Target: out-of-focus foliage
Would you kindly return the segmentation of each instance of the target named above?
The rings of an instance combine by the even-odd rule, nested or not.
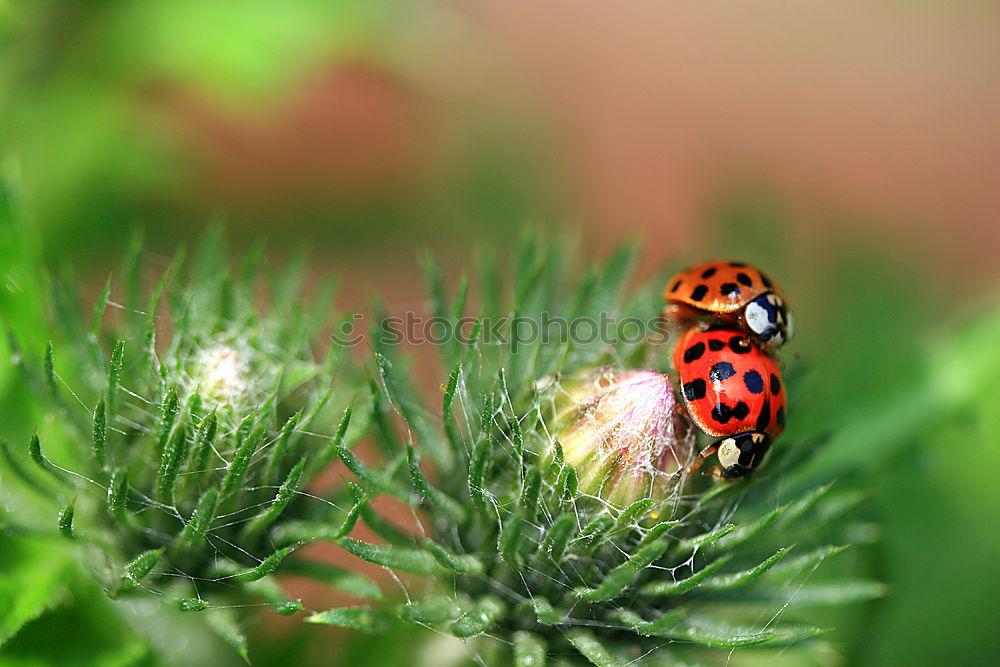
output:
[[[454,109],[437,104],[438,88],[451,86],[434,41],[452,33],[450,12],[396,0],[357,2],[299,0],[263,5],[250,11],[232,0],[84,4],[63,0],[45,0],[37,3],[6,3],[0,18],[0,123],[0,147],[9,166],[21,175],[23,197],[34,221],[45,229],[41,251],[61,259],[83,250],[113,262],[112,248],[100,239],[128,236],[128,229],[143,227],[153,249],[172,248],[174,232],[191,233],[217,214],[271,238],[277,246],[293,247],[296,236],[317,239],[325,246],[371,246],[404,236],[461,243],[482,233],[498,239],[545,206],[539,196],[546,186],[543,151],[520,132],[529,122],[516,109]]]

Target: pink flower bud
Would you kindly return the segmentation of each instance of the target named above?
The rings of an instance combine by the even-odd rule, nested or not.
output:
[[[557,398],[556,437],[561,446],[565,462],[577,471],[580,492],[601,497],[612,504],[623,507],[641,498],[663,499],[679,493],[686,478],[684,471],[693,458],[695,432],[686,414],[675,398],[672,378],[667,374],[643,370],[616,370],[609,366],[563,382]]]

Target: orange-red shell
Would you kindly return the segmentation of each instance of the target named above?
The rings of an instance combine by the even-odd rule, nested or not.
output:
[[[766,274],[749,264],[733,260],[714,260],[699,264],[677,274],[669,280],[664,291],[664,298],[667,302],[682,303],[701,310],[717,313],[733,313],[739,311],[751,300],[768,292],[780,292]]]
[[[674,365],[679,375],[681,394],[689,414],[702,431],[714,437],[725,437],[753,431],[765,433],[774,438],[783,431],[786,408],[786,394],[777,363],[743,332],[736,329],[718,328],[703,330],[691,328],[681,337],[674,351]]]

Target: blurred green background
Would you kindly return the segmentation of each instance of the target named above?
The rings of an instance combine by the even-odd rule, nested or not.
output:
[[[798,312],[799,337],[791,348],[807,371],[799,383],[787,440],[816,449],[791,485],[836,479],[871,494],[864,508],[878,529],[837,566],[887,582],[889,597],[831,617],[833,653],[815,657],[822,664],[996,664],[1000,496],[993,478],[1000,464],[1000,312],[997,308],[1000,186],[1000,84],[994,73],[1000,46],[998,11],[986,3],[837,3],[837,7],[706,9],[699,5],[528,3],[291,0],[253,5],[224,0],[0,2],[0,170],[8,189],[0,231],[0,319],[23,338],[45,341],[40,275],[72,265],[84,276],[83,295],[91,302],[137,229],[146,236],[151,264],[217,221],[224,223],[237,250],[263,237],[278,261],[296,247],[308,247],[317,267],[343,276],[342,307],[359,309],[375,291],[396,311],[423,308],[417,254],[426,247],[441,257],[452,278],[479,252],[502,257],[524,226],[553,226],[580,240],[586,257],[602,257],[616,240],[637,233],[644,246],[640,278],[709,256],[737,256],[761,264],[780,280]],[[62,547],[43,539],[17,540],[0,533],[0,640],[36,615],[0,652],[0,665],[222,663],[231,658],[212,638],[191,633],[180,647],[147,602],[116,604],[105,599]],[[343,664],[399,664],[407,646],[354,646],[341,633],[262,620],[251,630],[258,665],[343,658]],[[8,363],[0,366],[0,435],[23,443],[41,415]],[[33,510],[7,490],[0,491],[0,518]],[[736,654],[734,664],[754,663],[753,652]]]

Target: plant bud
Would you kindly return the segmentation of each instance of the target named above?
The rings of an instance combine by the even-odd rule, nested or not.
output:
[[[204,349],[198,356],[194,368],[193,379],[198,389],[206,398],[219,405],[235,405],[240,403],[248,396],[250,387],[248,382],[249,368],[244,354],[229,345],[221,344]]]
[[[557,441],[561,446],[565,462],[578,472],[580,492],[599,496],[621,508],[641,498],[663,499],[679,493],[686,478],[685,470],[693,455],[695,432],[683,409],[676,401],[671,375],[647,370],[621,370],[605,367],[563,383],[556,404]]]

